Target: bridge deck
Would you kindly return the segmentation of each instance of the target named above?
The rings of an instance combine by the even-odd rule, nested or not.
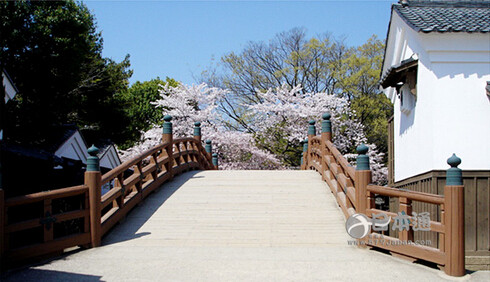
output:
[[[329,189],[316,172],[310,171],[206,171],[202,172],[189,172],[179,176],[149,197],[103,239],[103,247],[76,252],[59,259],[12,273],[8,276],[7,280],[90,280],[119,281],[124,280],[197,281],[312,281],[345,280],[351,281],[374,280],[398,281],[411,280],[443,280],[446,276],[440,271],[375,252],[347,245],[350,238],[345,232],[344,219]],[[488,273],[469,276],[473,280],[488,279]]]

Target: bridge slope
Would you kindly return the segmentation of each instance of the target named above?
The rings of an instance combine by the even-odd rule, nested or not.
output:
[[[444,280],[442,272],[385,255],[347,245],[349,238],[345,231],[343,216],[328,188],[317,173],[312,171],[206,171],[202,172],[189,172],[179,176],[149,197],[103,239],[103,246],[74,253],[47,263],[12,273],[8,276],[7,280],[86,280],[123,281],[127,280],[194,281],[315,281],[340,280],[353,281],[372,280],[401,281],[418,279],[431,280]],[[484,276],[470,278],[489,278]]]

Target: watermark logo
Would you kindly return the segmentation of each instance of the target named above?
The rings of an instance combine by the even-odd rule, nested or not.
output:
[[[391,217],[388,217],[386,214],[382,213],[380,214],[373,214],[371,219],[366,216],[367,215],[361,214],[355,214],[349,217],[346,222],[346,229],[348,234],[352,237],[358,239],[364,238],[366,236],[370,233],[371,229],[375,231],[383,231],[388,230],[388,226],[391,220]]]
[[[369,218],[366,216],[362,214],[354,214],[347,219],[346,224],[346,229],[348,234],[352,237],[358,239],[360,239],[366,236],[370,231],[370,225],[372,224]]]
[[[392,220],[391,217],[384,213],[379,213],[377,214],[373,213],[370,219],[365,214],[354,214],[347,219],[346,224],[346,231],[352,238],[361,239],[365,237],[373,231],[386,231],[389,229],[389,225]],[[411,226],[414,231],[430,231],[430,214],[426,212],[419,213],[413,212],[411,217],[404,212],[399,212],[398,215],[393,218],[392,230],[399,230],[397,231],[409,230]]]

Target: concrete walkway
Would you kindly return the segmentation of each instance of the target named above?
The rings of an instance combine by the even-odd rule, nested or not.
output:
[[[177,177],[148,198],[138,207],[129,214],[126,220],[111,231],[103,240],[103,247],[80,251],[36,266],[10,273],[6,280],[13,281],[231,281],[424,281],[456,280],[490,281],[490,272],[477,272],[458,279],[447,277],[441,271],[395,258],[388,255],[347,245],[350,238],[345,232],[344,219],[329,189],[316,172],[308,171],[205,171],[201,172],[189,172]]]

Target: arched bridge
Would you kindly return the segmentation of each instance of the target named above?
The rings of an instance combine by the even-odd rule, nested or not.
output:
[[[124,280],[197,281],[295,281],[422,280],[435,281],[465,275],[464,256],[460,251],[460,225],[455,206],[461,204],[460,192],[464,188],[458,181],[457,159],[451,162],[454,183],[448,183],[445,196],[404,191],[370,184],[369,161],[364,148],[360,146],[357,167],[350,166],[332,143],[328,115],[324,115],[322,135],[316,137],[314,123],[311,123],[302,163],[302,170],[274,171],[220,171],[210,143],[202,145],[198,122],[192,138],[173,139],[170,118],[166,118],[162,143],[103,175],[99,171],[96,148],[91,148],[84,185],[8,199],[0,193],[3,214],[0,223],[2,264],[10,269],[3,277],[10,281],[59,280],[119,281]],[[373,202],[375,193],[399,199],[400,210],[412,215],[411,201],[423,201],[443,206],[441,222],[431,221],[431,227],[443,236],[436,247],[396,243],[414,239],[413,229],[403,230],[392,236],[374,232],[356,241],[346,233],[345,218],[356,213],[363,215],[369,220],[373,213],[384,212],[393,218],[395,213],[377,210]],[[63,254],[53,259],[15,270],[15,266],[33,257],[51,254],[65,250]],[[472,280],[488,280],[487,273],[476,273],[466,276]],[[373,240],[383,235],[383,246]],[[34,211],[16,216],[23,208]],[[111,190],[101,196],[102,186]],[[427,263],[412,263],[416,258]],[[445,273],[437,269],[436,264],[444,269]],[[381,248],[384,252],[369,250]]]

